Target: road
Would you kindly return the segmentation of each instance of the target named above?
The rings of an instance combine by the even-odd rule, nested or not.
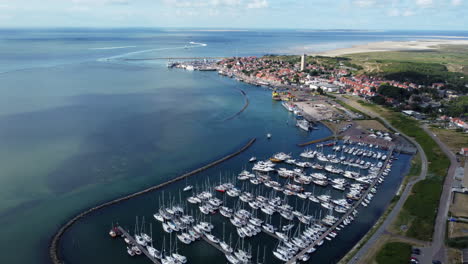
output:
[[[439,204],[433,236],[432,251],[432,259],[442,261],[443,263],[447,263],[447,254],[445,244],[446,229],[447,217],[451,201],[452,194],[451,190],[453,185],[454,175],[455,171],[459,164],[455,155],[436,135],[425,126],[423,126],[424,131],[431,136],[450,160],[451,164],[444,182]]]
[[[421,172],[418,178],[414,179],[407,184],[398,201],[379,228],[377,230],[366,242],[353,257],[354,258],[347,263],[349,264],[362,263],[360,260],[365,254],[377,241],[386,231],[387,227],[394,221],[401,209],[409,195],[414,184],[426,178],[427,173],[427,169],[428,165],[427,158],[421,146],[413,139],[405,135],[400,131],[392,126],[388,121],[383,118],[378,114],[369,110],[354,102],[343,97],[340,96],[336,98],[339,99],[371,117],[378,118],[388,127],[399,133],[414,145],[417,147],[421,160],[422,167],[421,168]]]
[[[445,245],[446,227],[448,211],[450,206],[452,196],[451,191],[453,184],[455,169],[460,166],[454,153],[431,131],[426,126],[422,126],[425,132],[435,141],[450,160],[451,164],[444,181],[442,193],[440,199],[433,235],[433,241],[430,247],[432,259],[441,261],[443,263],[447,263],[447,251]],[[393,127],[384,119],[379,115],[363,107],[359,104],[340,96],[339,99],[346,103],[351,105],[360,111],[372,117],[379,117],[384,123],[384,124],[398,132],[417,147],[419,155],[421,156],[422,164],[422,168],[421,173],[418,178],[408,183],[402,195],[396,205],[379,228],[360,250],[357,252],[352,261],[347,263],[359,263],[359,261],[365,253],[377,240],[385,231],[397,215],[408,196],[413,185],[417,182],[424,179],[427,173],[427,157],[419,144],[413,139],[408,137]]]

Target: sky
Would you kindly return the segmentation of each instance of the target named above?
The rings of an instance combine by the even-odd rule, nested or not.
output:
[[[109,27],[113,28],[128,27],[168,27],[225,29],[246,28],[332,29],[417,30],[468,30],[468,0],[0,0],[0,28],[23,27]]]

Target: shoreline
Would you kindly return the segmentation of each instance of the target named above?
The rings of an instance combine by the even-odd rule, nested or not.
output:
[[[376,52],[403,51],[424,51],[435,50],[439,49],[442,45],[468,45],[468,40],[463,40],[459,39],[455,40],[441,39],[434,39],[430,40],[424,40],[402,41],[394,41],[372,42],[366,43],[368,44],[355,45],[349,48],[342,48],[308,54],[314,56],[325,56],[334,57],[353,54],[359,53]]]

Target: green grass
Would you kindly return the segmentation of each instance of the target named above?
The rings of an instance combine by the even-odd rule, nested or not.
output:
[[[468,236],[466,237],[462,237],[452,238],[448,240],[448,245],[451,247],[461,249],[468,248]]]
[[[453,71],[468,73],[468,46],[463,46],[449,45],[447,46],[442,46],[440,49],[428,51],[401,51],[377,52],[354,54],[346,55],[346,57],[351,58],[351,62],[359,65],[370,64],[377,61],[386,62],[405,62],[428,63],[444,65],[450,70]]]
[[[406,235],[417,239],[431,241],[438,207],[444,179],[446,175],[450,162],[434,140],[420,127],[420,123],[416,120],[397,112],[383,109],[375,105],[364,104],[358,101],[361,105],[372,108],[378,112],[384,113],[383,115],[392,125],[403,133],[415,139],[422,147],[427,157],[428,163],[428,173],[426,179],[417,183],[413,187],[412,192],[405,203],[402,210],[406,214],[404,218],[399,217],[398,225],[405,224],[409,226]],[[404,219],[408,221],[404,224]]]
[[[345,108],[355,113],[362,115],[363,119],[367,119],[369,118],[366,114],[351,106],[345,103],[344,102],[339,100],[335,100],[335,102],[339,104]],[[333,98],[335,98],[334,96]]]
[[[410,244],[399,242],[391,242],[385,244],[379,252],[377,253],[376,260],[378,264],[396,264],[409,263],[411,255],[411,251],[412,247]]]
[[[347,62],[361,66],[363,70],[359,71],[360,73],[382,77],[388,80],[393,80],[403,82],[413,82],[418,84],[429,85],[433,83],[440,82],[446,83],[449,88],[465,93],[467,89],[464,85],[468,83],[468,45],[466,46],[446,46],[436,49],[428,51],[404,51],[382,52],[375,52],[345,55],[352,60]]]

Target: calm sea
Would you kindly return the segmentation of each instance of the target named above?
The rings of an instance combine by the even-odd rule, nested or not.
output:
[[[191,178],[190,182],[200,184],[238,173],[250,156],[265,158],[278,151],[300,153],[297,143],[327,136],[330,132],[323,126],[309,134],[296,130],[292,117],[276,102],[272,101],[268,90],[243,84],[210,72],[190,72],[166,69],[165,60],[137,61],[125,60],[167,57],[236,56],[319,51],[374,41],[428,38],[432,36],[467,36],[466,32],[426,32],[266,31],[214,32],[203,31],[147,29],[105,30],[75,29],[76,30],[0,30],[0,225],[1,263],[48,263],[47,248],[50,237],[59,226],[79,211],[101,202],[157,184],[236,150],[251,138],[259,138],[254,146],[245,153],[217,167]],[[126,255],[122,242],[109,240],[107,233],[112,222],[118,222],[130,229],[134,226],[136,216],[145,217],[148,224],[153,223],[154,234],[160,242],[164,237],[152,217],[163,192],[155,192],[99,212],[77,224],[64,238],[63,250],[67,263],[148,263],[144,258],[132,259]],[[372,206],[362,212],[355,227],[346,231],[337,239],[316,252],[313,259],[325,263],[335,263],[370,227],[394,194],[407,167],[409,156],[401,156],[390,179],[385,184]],[[220,253],[200,242],[190,247],[178,246],[193,264],[203,261],[225,262]],[[235,119],[223,121],[244,107],[244,100],[239,89],[244,90],[251,101],[247,110]],[[171,195],[175,200],[183,181],[163,191],[167,199]],[[273,133],[272,141],[266,140],[265,133]],[[275,242],[269,239],[267,253]],[[255,251],[259,242],[252,242]]]

